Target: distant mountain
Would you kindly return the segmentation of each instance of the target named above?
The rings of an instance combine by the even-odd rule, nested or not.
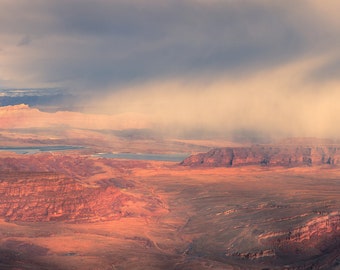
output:
[[[0,128],[5,129],[32,128],[51,128],[55,127],[72,128],[96,130],[109,129],[113,130],[132,129],[145,129],[149,128],[150,124],[146,118],[142,115],[130,113],[115,115],[93,114],[86,114],[78,112],[66,111],[59,111],[54,113],[48,112],[43,112],[37,109],[24,104],[0,107]]]
[[[26,104],[32,107],[36,107],[42,110],[46,111],[69,110],[74,110],[75,105],[77,98],[73,95],[69,93],[64,89],[58,88],[25,88],[21,89],[0,89],[0,106],[6,106],[13,105]]]

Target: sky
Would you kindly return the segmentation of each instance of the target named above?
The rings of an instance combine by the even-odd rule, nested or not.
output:
[[[130,112],[137,113],[152,119],[155,128],[176,134],[185,133],[196,135],[200,133],[221,135],[242,132],[282,137],[295,136],[340,137],[340,110],[338,105],[340,98],[340,30],[340,2],[336,0],[301,0],[297,1],[239,0],[114,0],[0,0],[0,88],[58,88],[70,92],[80,98],[76,107],[86,111],[114,114]]]

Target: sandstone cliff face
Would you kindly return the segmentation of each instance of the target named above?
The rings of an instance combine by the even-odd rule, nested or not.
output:
[[[333,145],[325,146],[290,146],[280,145],[278,146],[260,145],[249,147],[225,148],[216,148],[206,153],[202,153],[190,156],[181,162],[181,165],[189,166],[224,167],[247,165],[278,166],[307,166],[327,164],[332,165],[340,164],[340,146]]]

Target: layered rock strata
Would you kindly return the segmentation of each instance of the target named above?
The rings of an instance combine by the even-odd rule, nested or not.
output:
[[[138,205],[146,213],[156,211],[160,206],[161,202],[155,200],[144,198],[137,198],[131,195],[123,193],[120,189],[115,186],[113,182],[98,183],[98,185],[87,185],[59,174],[45,172],[41,173],[33,172],[27,173],[2,172],[0,183],[0,217],[4,218],[8,221],[20,221],[35,222],[56,221],[79,222],[91,222],[117,219],[121,217],[141,214],[140,212],[136,213],[127,206],[132,205]]]
[[[281,145],[277,146],[263,145],[256,145],[251,147],[221,148],[213,149],[206,153],[201,153],[190,156],[181,162],[181,165],[189,166],[224,167],[247,165],[278,166],[286,166],[290,167],[299,166],[307,166],[327,164],[330,165],[336,165],[340,163],[340,146],[335,145],[321,146],[289,146]]]
[[[319,216],[312,219],[307,222],[302,226],[294,229],[288,232],[270,233],[266,233],[259,236],[259,239],[262,241],[268,239],[275,239],[279,246],[283,243],[304,243],[304,246],[315,246],[316,242],[320,242],[325,237],[335,237],[340,236],[340,212],[335,211],[328,214]]]
[[[333,264],[339,256],[340,240],[340,212],[336,211],[325,215],[321,215],[310,220],[301,226],[288,231],[272,233],[270,232],[258,236],[261,243],[272,246],[275,251],[277,259],[282,260],[291,265],[292,267],[288,269],[329,269],[329,266]],[[305,267],[302,267],[301,262],[304,262]],[[292,266],[299,265],[300,268],[296,267],[296,268]]]
[[[244,250],[237,250],[235,247],[227,249],[225,256],[228,258],[232,258],[244,260],[250,260],[259,263],[263,262],[268,264],[285,265],[284,269],[296,270],[297,269],[330,269],[330,266],[336,264],[336,260],[339,256],[340,226],[340,212],[335,211],[328,214],[317,216],[308,220],[299,226],[287,230],[277,231],[268,231],[258,235],[257,238],[259,245],[248,251]]]

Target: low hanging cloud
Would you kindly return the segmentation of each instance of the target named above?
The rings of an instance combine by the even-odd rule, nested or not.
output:
[[[213,79],[211,77],[194,80],[190,78],[180,78],[164,81],[151,81],[142,85],[138,84],[123,88],[107,95],[103,98],[96,99],[84,106],[109,114],[117,114],[127,111],[142,114],[152,120],[154,129],[160,130],[169,135],[187,135],[197,136],[196,132],[202,132],[202,136],[209,135],[230,137],[235,131],[241,131],[268,136],[272,138],[280,138],[290,136],[308,136],[337,138],[340,131],[340,127],[336,123],[340,121],[340,109],[336,102],[340,97],[337,83],[306,82],[306,76],[326,61],[329,57],[298,61],[273,69],[259,72],[249,76],[235,78],[226,74],[218,76]]]
[[[217,134],[225,134],[234,130],[258,130],[277,136],[337,136],[339,131],[335,124],[339,119],[337,106],[340,66],[340,20],[337,13],[340,4],[333,0],[319,1],[304,0],[295,2],[262,0],[247,1],[201,0],[175,0],[171,1],[147,0],[138,1],[128,0],[49,0],[16,1],[2,0],[0,15],[0,87],[30,88],[35,87],[55,87],[64,89],[79,97],[79,104],[87,110],[104,111],[111,114],[130,112],[142,113],[153,119],[155,127],[166,132],[180,133],[186,129],[193,132],[211,131]]]
[[[0,58],[1,80],[5,85],[13,87],[52,86],[67,87],[80,93],[86,91],[99,93],[115,86],[128,84],[134,81],[145,82],[151,79],[160,80],[187,74],[193,77],[221,72],[228,72],[237,75],[287,63],[306,54],[317,54],[337,48],[339,44],[340,33],[336,11],[337,4],[330,0],[318,4],[313,1],[300,1],[292,5],[288,2],[259,0],[251,1],[198,1],[191,0],[157,1],[153,0],[135,1],[84,0],[18,1],[3,0],[1,5],[0,18],[0,36],[2,40]]]

